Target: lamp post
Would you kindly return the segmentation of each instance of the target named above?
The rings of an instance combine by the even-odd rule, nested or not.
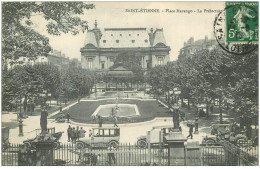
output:
[[[19,137],[22,137],[23,135],[23,127],[22,114],[21,110],[22,108],[21,109],[22,103],[22,96],[20,93],[20,104],[19,117]]]

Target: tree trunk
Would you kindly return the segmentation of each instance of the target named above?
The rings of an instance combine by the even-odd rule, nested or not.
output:
[[[222,124],[223,123],[222,110],[221,106],[222,102],[221,104],[222,101],[220,96],[219,98],[219,106],[220,120],[220,124]]]
[[[190,110],[190,97],[188,97],[188,110]]]
[[[207,99],[206,106],[206,119],[209,119],[209,101]]]
[[[25,107],[23,107],[24,109],[25,114],[27,110],[27,95],[25,95],[23,106]]]

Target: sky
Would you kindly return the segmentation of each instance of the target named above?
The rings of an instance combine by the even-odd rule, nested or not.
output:
[[[179,52],[183,45],[190,37],[194,37],[194,40],[204,39],[206,35],[210,38],[214,38],[213,31],[213,23],[218,12],[206,12],[203,10],[223,10],[225,6],[224,2],[93,2],[95,9],[85,11],[81,18],[87,21],[91,30],[94,26],[95,20],[97,20],[98,26],[102,31],[106,28],[146,28],[150,31],[150,28],[163,28],[165,38],[167,45],[171,47],[170,56],[170,60],[177,60]],[[50,39],[50,45],[55,49],[60,51],[70,58],[76,58],[80,60],[81,57],[80,50],[84,45],[85,38],[86,34],[80,33],[78,35],[74,36],[70,34],[63,34],[60,36],[53,36],[48,34],[46,30],[46,21],[39,16],[34,16],[32,19],[35,24],[35,29],[46,36]],[[146,13],[126,12],[126,9],[159,9],[161,13]],[[196,12],[188,13],[177,13],[177,9],[182,10],[191,10]],[[175,10],[175,13],[170,13],[166,12],[167,9],[171,10]],[[198,9],[202,11],[201,13],[197,13]]]

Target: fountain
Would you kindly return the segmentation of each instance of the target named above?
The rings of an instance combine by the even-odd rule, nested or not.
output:
[[[137,104],[119,104],[120,95],[118,91],[116,99],[115,104],[110,104],[100,105],[95,111],[92,115],[93,116],[99,115],[103,117],[128,117],[128,118],[140,116],[140,114],[137,106],[135,105]]]

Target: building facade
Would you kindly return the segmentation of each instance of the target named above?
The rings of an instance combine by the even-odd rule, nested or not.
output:
[[[81,55],[81,62],[82,68],[96,70],[106,70],[114,64],[114,61],[119,54],[123,52],[131,51],[137,54],[141,57],[141,65],[143,69],[146,69],[157,65],[161,65],[166,64],[169,60],[169,53],[171,49],[167,46],[165,38],[163,33],[163,29],[156,29],[155,32],[152,28],[149,32],[146,28],[105,28],[103,32],[97,27],[97,22],[95,22],[95,28],[87,31],[84,47],[80,49]]]
[[[22,57],[17,60],[14,65],[13,63],[11,68],[17,65],[27,65],[42,64],[46,64],[46,63],[55,65],[56,66],[60,69],[63,67],[69,66],[70,64],[74,64],[78,67],[79,63],[78,59],[73,59],[71,60],[62,53],[59,51],[55,50],[51,50],[47,55],[48,56],[39,56],[34,60],[28,60],[30,59],[26,57]]]
[[[182,59],[183,58],[194,54],[198,51],[205,49],[211,50],[215,48],[217,44],[217,41],[214,39],[208,39],[208,36],[206,36],[204,37],[206,38],[195,41],[194,42],[194,38],[192,37],[186,42],[184,42],[184,45],[182,49],[181,47],[179,54],[178,59]]]

